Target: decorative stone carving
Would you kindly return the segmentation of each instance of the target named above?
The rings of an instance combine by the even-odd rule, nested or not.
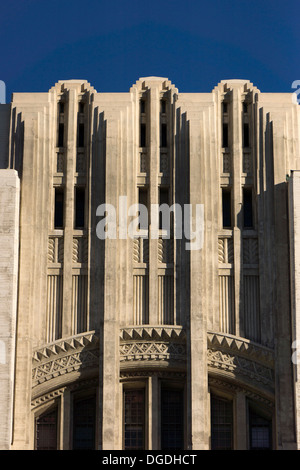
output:
[[[94,367],[98,366],[99,360],[99,348],[98,339],[93,331],[78,335],[69,338],[56,341],[34,351],[33,356],[32,381],[32,386],[34,387],[44,382],[65,374],[88,367]]]
[[[243,241],[243,260],[244,264],[257,264],[258,262],[258,240],[255,238],[244,238]]]
[[[137,238],[133,240],[133,261],[136,263],[148,263],[149,259],[149,240],[146,238]]]
[[[231,155],[228,153],[223,153],[223,173],[230,173],[231,171]]]
[[[56,263],[63,263],[64,249],[64,242],[63,237],[55,237],[53,236],[48,238],[48,262],[49,264]]]
[[[228,335],[223,335],[219,333],[208,333],[208,349],[207,354],[208,362],[208,366],[213,369],[217,369],[222,372],[233,373],[235,377],[245,377],[257,384],[261,384],[273,389],[274,385],[274,355],[271,349],[252,343],[248,340]]]
[[[73,259],[73,263],[83,263],[87,262],[87,251],[88,253],[87,244],[87,238],[85,237],[74,237],[73,240],[73,253],[72,257]]]
[[[185,363],[186,359],[185,331],[180,328],[141,327],[141,328],[122,329],[120,333],[120,363],[136,362],[145,364],[150,361],[162,362],[168,362]]]
[[[234,257],[233,242],[232,238],[222,237],[221,236],[218,240],[218,257],[219,263],[225,263],[232,264],[234,261]]]
[[[159,239],[158,240],[158,262],[161,263],[173,263],[173,254],[174,244],[173,239],[165,239],[161,238]]]

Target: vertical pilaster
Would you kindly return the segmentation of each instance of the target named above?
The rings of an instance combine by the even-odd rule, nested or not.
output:
[[[0,294],[0,393],[1,397],[0,404],[0,450],[9,450],[11,445],[12,433],[14,381],[15,341],[16,325],[18,264],[19,230],[19,197],[20,185],[18,175],[15,170],[0,170],[0,220],[2,221],[0,229],[0,283],[1,287]]]
[[[235,429],[235,450],[247,450],[247,415],[246,398],[245,394],[241,392],[237,392],[235,402],[235,424],[236,428]]]
[[[62,329],[62,337],[68,336],[72,334],[71,314],[72,308],[72,257],[73,241],[74,219],[74,173],[76,160],[77,110],[77,92],[76,88],[71,88],[68,93],[68,108],[67,126],[66,130],[67,134],[66,147],[66,174],[64,219],[65,223],[64,230],[64,256],[63,279],[63,306]]]
[[[65,389],[61,397],[60,418],[60,430],[61,428],[60,437],[60,450],[70,450],[70,433],[71,411],[71,394],[69,389]]]
[[[160,144],[159,140],[160,136],[159,131],[159,90],[157,86],[152,86],[149,91],[150,123],[149,150],[150,172],[149,204],[150,216],[150,231],[154,222],[151,213],[151,204],[159,204],[158,197],[158,183],[159,161],[159,154]],[[149,264],[150,268],[149,273],[149,324],[158,324],[158,318],[157,314],[158,310],[157,264],[158,256],[158,240],[152,238],[150,232],[149,236]]]
[[[241,253],[242,247],[241,230],[242,198],[241,176],[242,172],[242,135],[241,114],[242,110],[241,97],[241,90],[240,85],[237,87],[233,87],[232,94],[232,151],[233,173],[233,232],[234,254],[234,273],[235,307],[235,318],[236,336],[243,336],[243,326],[240,313],[241,309],[241,280],[242,272]]]

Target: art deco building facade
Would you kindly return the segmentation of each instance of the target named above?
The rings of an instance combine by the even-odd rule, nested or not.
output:
[[[1,449],[267,449],[297,449],[300,444],[298,374],[295,343],[299,338],[300,264],[300,195],[299,108],[290,94],[262,93],[247,80],[223,80],[209,93],[180,93],[168,79],[156,77],[140,78],[127,93],[100,93],[84,80],[59,81],[48,93],[15,93],[10,104],[0,106],[0,326],[0,413],[1,417],[0,442]],[[187,226],[170,211],[170,236],[165,237],[165,228],[158,219],[158,237],[145,236],[146,230],[154,227],[157,217],[150,211],[133,237],[126,230],[133,215],[128,208],[140,202],[149,209],[156,204],[191,208],[193,241],[184,230],[179,238],[176,230]],[[99,236],[103,215],[115,214],[116,230],[111,232],[111,219],[106,218],[107,237]],[[197,226],[196,207],[201,207],[201,226]],[[106,213],[98,209],[107,203]]]

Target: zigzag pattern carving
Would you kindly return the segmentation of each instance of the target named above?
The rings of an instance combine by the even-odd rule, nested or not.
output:
[[[184,329],[180,327],[150,327],[145,327],[125,328],[120,330],[120,341],[134,341],[145,340],[143,341],[151,340],[170,341],[172,340],[177,342],[181,341],[182,342],[186,342],[186,334]]]
[[[85,367],[89,367],[98,365],[99,359],[99,354],[98,339],[93,332],[89,332],[66,339],[60,340],[45,346],[34,351],[33,356],[33,367],[32,371],[33,387],[60,375],[63,375]]]

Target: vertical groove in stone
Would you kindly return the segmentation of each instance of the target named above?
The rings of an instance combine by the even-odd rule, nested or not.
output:
[[[61,275],[48,275],[47,288],[47,342],[52,342],[61,337],[62,306],[62,288],[63,280]]]

